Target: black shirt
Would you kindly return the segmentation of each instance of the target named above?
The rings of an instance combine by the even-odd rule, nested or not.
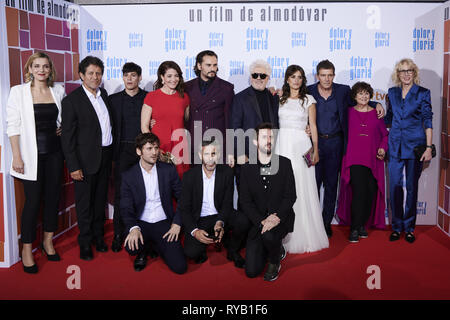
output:
[[[139,92],[133,96],[128,95],[124,89],[123,92],[123,100],[121,126],[121,141],[134,141],[137,135],[141,133],[141,111],[145,96],[147,92],[139,88]]]
[[[206,93],[211,84],[215,78],[209,79],[207,80],[209,81],[205,81],[199,77],[199,84],[200,90],[202,95],[206,95]]]
[[[58,109],[55,103],[35,103],[34,106],[34,110],[36,133],[38,153],[41,154],[47,154],[55,152],[61,150],[60,140],[56,133],[57,128],[56,123],[58,115]]]
[[[252,87],[252,88],[255,93],[260,110],[263,122],[271,122],[269,100],[268,94],[270,94],[266,88],[262,91],[257,90]]]

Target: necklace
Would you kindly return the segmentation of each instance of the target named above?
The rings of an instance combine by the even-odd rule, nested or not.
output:
[[[366,128],[367,126],[368,115],[369,111],[368,106],[365,107],[365,112],[363,108],[359,109],[355,108],[356,113],[358,118],[360,122],[360,126]],[[368,134],[362,133],[358,134],[361,136],[368,136]]]

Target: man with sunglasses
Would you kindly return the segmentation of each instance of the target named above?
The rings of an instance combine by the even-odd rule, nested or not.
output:
[[[250,78],[250,86],[239,93],[234,98],[231,113],[231,122],[230,127],[235,130],[235,135],[234,152],[237,159],[235,169],[236,183],[239,190],[240,185],[239,181],[241,166],[249,161],[249,142],[255,137],[245,133],[248,129],[250,133],[262,123],[271,123],[275,129],[279,127],[278,119],[279,97],[272,95],[266,87],[269,81],[271,73],[271,68],[270,64],[263,60],[256,60],[249,66]],[[244,261],[239,252],[240,248],[245,244],[248,232],[251,226],[251,223],[247,216],[243,214],[239,205],[238,210],[233,212],[231,216],[229,225],[233,231],[228,246],[228,259],[234,261],[236,267],[243,267]],[[250,163],[256,163],[256,159],[252,159]]]

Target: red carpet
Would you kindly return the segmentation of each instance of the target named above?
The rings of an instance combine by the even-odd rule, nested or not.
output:
[[[182,300],[259,300],[342,299],[450,299],[450,239],[436,227],[422,226],[416,229],[417,241],[412,245],[402,239],[394,243],[388,241],[390,231],[369,231],[369,239],[362,239],[358,244],[350,244],[347,240],[348,227],[333,227],[334,234],[330,242],[330,248],[316,253],[299,255],[288,255],[282,264],[280,276],[275,282],[267,283],[262,278],[248,279],[242,269],[235,268],[233,264],[226,260],[226,251],[216,252],[210,248],[208,261],[201,265],[190,263],[188,271],[185,275],[177,275],[169,271],[160,258],[149,260],[148,267],[141,272],[135,272],[132,265],[133,259],[123,250],[119,253],[98,253],[94,251],[94,260],[87,262],[79,259],[79,251],[76,240],[79,229],[75,228],[56,240],[56,248],[63,260],[59,262],[50,262],[38,252],[35,256],[40,272],[36,275],[24,274],[21,262],[8,269],[0,269],[0,299],[71,299],[140,299],[163,300],[173,299]],[[70,265],[78,265],[81,270],[81,290],[69,290],[66,285],[67,278],[71,275],[65,272]],[[381,289],[368,290],[366,283],[372,273],[368,274],[366,269],[371,265],[377,265],[380,269]],[[112,236],[112,226],[110,222],[107,226],[106,240],[110,245]]]

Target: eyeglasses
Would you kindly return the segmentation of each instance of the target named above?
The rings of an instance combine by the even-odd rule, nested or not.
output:
[[[267,74],[261,73],[254,73],[251,75],[253,79],[258,79],[258,77],[263,80],[267,77]]]
[[[414,70],[412,69],[408,69],[406,70],[399,70],[398,72],[401,74],[413,74]]]

